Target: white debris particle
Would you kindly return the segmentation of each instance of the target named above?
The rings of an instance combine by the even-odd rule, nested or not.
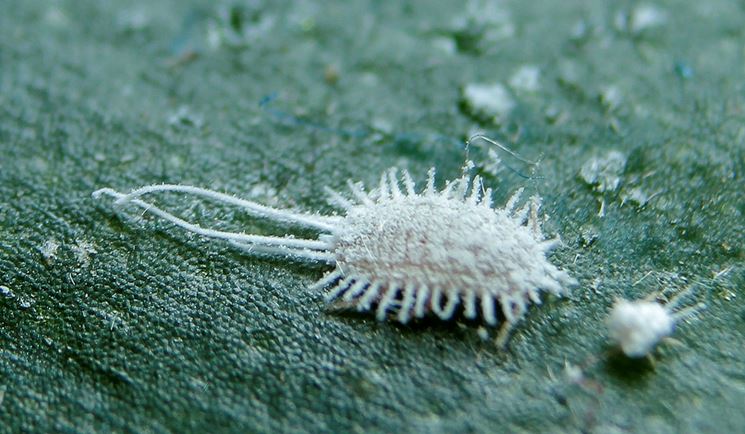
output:
[[[646,299],[631,301],[623,299],[617,299],[606,321],[610,337],[613,342],[619,345],[624,354],[629,357],[638,358],[647,356],[662,339],[670,336],[673,332],[677,321],[692,316],[706,307],[704,303],[699,303],[676,311],[676,308],[684,298],[691,294],[691,286],[672,298],[664,305],[654,300]]]
[[[53,6],[46,10],[43,16],[44,21],[48,24],[57,27],[65,27],[69,25],[70,21],[67,15],[63,10],[55,6]]]
[[[580,240],[581,238],[582,245],[586,247],[592,245],[599,237],[599,233],[597,228],[593,225],[589,225],[582,228],[580,235]]]
[[[584,378],[584,374],[581,367],[573,364],[565,360],[564,373],[567,380],[571,383],[578,383],[582,382]]]
[[[45,261],[50,262],[56,259],[57,252],[60,245],[54,239],[48,239],[39,249],[41,254]]]
[[[613,25],[616,30],[620,32],[626,32],[628,27],[628,22],[629,20],[627,11],[619,11],[614,15],[613,20]]]
[[[516,91],[534,92],[538,90],[540,86],[539,82],[540,78],[540,70],[537,66],[531,65],[524,65],[517,70],[512,76],[509,81],[510,86]]]
[[[619,87],[614,85],[610,85],[602,88],[600,92],[600,98],[601,102],[607,109],[611,110],[615,109],[620,106],[623,100],[623,96],[621,91]]]
[[[667,14],[665,11],[654,5],[648,4],[642,4],[633,9],[630,19],[630,31],[635,34],[651,28],[660,26],[666,23],[667,19]]]
[[[32,297],[25,296],[21,296],[20,298],[19,296],[19,305],[21,309],[27,309],[34,305],[37,301]]]
[[[561,124],[568,120],[570,115],[566,110],[563,110],[558,107],[559,106],[551,105],[546,108],[544,114],[546,119],[549,123],[554,124]]]
[[[618,188],[621,182],[621,177],[625,168],[626,160],[625,155],[618,151],[613,150],[601,157],[593,157],[587,160],[580,169],[580,177],[588,184],[595,187],[593,188],[599,192],[614,191]]]
[[[723,299],[729,302],[733,301],[737,296],[737,294],[732,291],[728,290],[725,290],[722,294]]]
[[[450,37],[437,37],[433,38],[431,42],[433,47],[444,53],[449,54],[455,54],[457,51],[457,45],[454,39]]]
[[[608,318],[607,323],[610,333],[610,338],[619,345],[626,356],[637,358],[646,356],[661,339],[672,334],[674,326],[674,321],[670,314],[658,302],[617,300]]]
[[[496,122],[501,122],[508,116],[515,106],[515,102],[506,88],[501,83],[487,84],[482,84],[472,83],[465,86],[463,90],[463,98],[468,106],[475,114],[487,116],[491,118]]]
[[[501,159],[497,151],[491,148],[488,151],[488,160],[483,166],[483,170],[493,176],[495,176],[502,171],[504,167]]]
[[[168,119],[168,123],[173,126],[193,126],[199,129],[203,124],[203,118],[200,116],[192,112],[189,107],[183,105],[179,106],[177,110],[169,115]]]
[[[285,26],[292,28],[296,28],[304,32],[308,32],[313,30],[317,27],[319,18],[324,15],[324,10],[322,6],[314,2],[306,2],[297,2],[284,16]]]
[[[209,22],[207,26],[206,33],[206,37],[207,45],[210,49],[215,50],[221,48],[223,38],[221,29],[213,22]]]
[[[278,194],[276,189],[270,185],[266,183],[261,182],[253,185],[249,191],[249,196],[261,199],[267,203],[274,205],[278,202]]]
[[[575,40],[579,40],[587,36],[589,31],[589,27],[587,22],[583,19],[578,20],[571,28],[570,33],[571,38]]]
[[[14,298],[15,295],[9,287],[2,285],[0,285],[0,296],[4,297],[5,298]]]
[[[639,207],[643,207],[649,201],[650,197],[639,187],[636,187],[624,192],[621,199],[622,201],[622,205],[627,202],[631,202],[635,203]]]
[[[243,12],[235,6],[223,7],[219,9],[217,19],[207,21],[207,29],[206,37],[209,48],[216,50],[224,46],[231,47],[246,47],[259,40],[271,35],[277,20],[275,16],[262,13],[258,10],[252,11],[251,16],[243,16]]]
[[[371,119],[371,127],[377,131],[387,134],[391,134],[394,130],[394,126],[392,122],[388,119],[383,117],[376,117]]]
[[[89,264],[91,255],[97,253],[95,249],[92,244],[84,241],[79,241],[70,248],[74,254],[78,263],[82,267],[87,267]]]
[[[455,17],[453,21],[453,28],[458,30],[475,29],[483,29],[482,40],[487,44],[510,38],[515,35],[515,26],[506,5],[502,1],[486,0],[469,0],[465,5],[464,14]]]
[[[122,31],[128,31],[135,32],[145,30],[149,25],[151,20],[146,10],[141,8],[137,9],[129,9],[121,11],[116,18],[117,27]]]

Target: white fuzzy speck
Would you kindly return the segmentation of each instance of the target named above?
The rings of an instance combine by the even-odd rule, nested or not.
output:
[[[177,110],[171,113],[168,117],[168,123],[173,126],[193,126],[200,129],[203,124],[203,119],[200,115],[193,113],[189,107],[183,105],[179,106]]]
[[[505,39],[512,38],[516,32],[516,28],[511,18],[511,15],[506,4],[500,0],[470,0],[464,4],[464,13],[453,18],[452,25],[454,29],[458,30],[477,29],[481,31],[481,38],[484,44],[489,45]]]
[[[613,110],[619,107],[623,101],[623,96],[621,91],[619,87],[615,85],[609,85],[602,88],[600,92],[600,99],[602,104],[609,110]]]
[[[70,20],[67,14],[63,10],[55,6],[53,6],[46,10],[43,16],[45,22],[50,25],[57,27],[65,27],[70,24]]]
[[[622,194],[622,205],[627,202],[633,202],[639,207],[645,206],[650,199],[650,195],[646,194],[640,187],[634,187],[627,191]]]
[[[611,339],[619,344],[623,352],[630,357],[644,357],[655,347],[660,340],[672,334],[674,326],[674,321],[670,314],[657,302],[619,300],[615,304],[607,321]]]
[[[602,156],[593,157],[587,160],[580,169],[580,177],[588,184],[593,186],[599,192],[611,192],[616,190],[619,186],[621,182],[621,177],[625,168],[626,162],[626,157],[623,153],[613,150]]]
[[[536,92],[540,87],[540,70],[537,66],[529,65],[524,65],[517,70],[512,76],[509,81],[510,86],[515,90],[529,92]]]
[[[12,290],[8,287],[4,285],[0,285],[0,296],[4,297],[5,298],[13,298],[16,296],[15,295]]]
[[[565,362],[564,370],[564,374],[567,380],[571,383],[581,383],[584,379],[584,375],[583,371],[581,367],[568,362]]]
[[[249,193],[250,197],[261,198],[267,203],[274,205],[278,202],[278,197],[276,189],[270,185],[266,183],[261,182],[255,184],[250,188]]]
[[[235,47],[243,47],[251,44],[272,34],[272,31],[276,24],[277,20],[275,16],[260,12],[258,10],[253,13],[250,22],[240,24],[236,26],[237,23],[232,19],[235,14],[242,14],[234,7],[223,7],[218,10],[218,15],[217,19],[208,21],[206,30],[207,44],[212,49],[218,49],[224,46]],[[287,17],[292,21],[296,20],[297,14],[292,14],[294,15]],[[310,18],[304,22],[312,26],[314,21]]]
[[[624,354],[629,357],[638,358],[648,356],[659,342],[673,333],[677,321],[693,315],[700,310],[705,308],[705,304],[701,303],[678,310],[676,308],[683,298],[691,294],[691,286],[671,299],[663,305],[656,301],[647,299],[631,301],[620,299],[616,301],[607,318],[606,322],[611,340],[619,345]]]
[[[88,242],[84,241],[78,240],[75,245],[70,247],[78,263],[82,267],[86,267],[90,264],[91,256],[97,252],[92,244]]]
[[[22,296],[20,297],[19,298],[19,307],[24,310],[29,308],[34,305],[36,301],[33,297],[27,296]]]
[[[50,262],[56,258],[58,249],[60,247],[59,243],[52,239],[48,239],[39,249],[41,254],[45,261]]]
[[[138,8],[136,9],[126,9],[117,14],[116,21],[118,28],[123,31],[130,31],[135,32],[144,30],[150,25],[151,19],[146,10]]]
[[[483,170],[490,175],[495,176],[503,170],[504,165],[497,151],[491,148],[487,150],[488,154],[488,160],[484,165]]]
[[[457,45],[453,38],[449,37],[437,37],[432,39],[431,43],[433,47],[442,52],[449,55],[455,54],[457,51]]]
[[[463,90],[463,97],[467,105],[477,114],[491,117],[496,122],[500,122],[504,120],[514,108],[516,104],[509,92],[501,83],[483,84],[472,83],[465,86]]]
[[[648,4],[642,4],[633,9],[630,19],[630,31],[633,33],[639,33],[647,29],[663,25],[667,20],[667,14],[665,11],[654,5]]]

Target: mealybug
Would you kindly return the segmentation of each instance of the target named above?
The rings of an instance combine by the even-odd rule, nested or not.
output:
[[[655,300],[658,294],[654,293],[642,300],[629,301],[624,299],[617,299],[607,318],[606,322],[612,341],[617,344],[625,355],[632,358],[641,358],[649,355],[659,342],[672,334],[676,323],[680,320],[688,317],[705,308],[705,304],[701,303],[678,310],[676,308],[686,296],[691,294],[691,286],[670,299],[667,303],[661,304]]]
[[[435,170],[430,169],[425,188],[418,192],[412,177],[405,169],[399,179],[396,168],[384,172],[376,189],[366,193],[362,184],[349,182],[352,199],[330,190],[330,203],[345,211],[341,216],[324,216],[298,213],[272,208],[213,191],[185,185],[148,185],[125,194],[107,188],[95,191],[94,198],[105,194],[117,198],[116,203],[136,205],[184,229],[207,237],[223,239],[248,252],[275,255],[328,263],[335,268],[312,286],[317,289],[330,288],[326,297],[327,302],[337,301],[360,311],[375,310],[377,319],[383,320],[393,314],[401,324],[432,313],[443,320],[452,318],[460,303],[465,317],[473,320],[480,316],[489,326],[498,324],[498,307],[504,320],[496,342],[501,346],[505,344],[512,326],[523,317],[529,303],[541,303],[540,292],[547,291],[557,296],[564,295],[575,280],[547,260],[546,254],[560,244],[559,238],[544,240],[538,215],[541,200],[534,196],[524,206],[517,207],[522,189],[517,191],[502,208],[492,206],[492,189],[484,189],[481,178],[469,175],[473,164],[468,161],[461,178],[447,182],[442,190],[435,189]],[[321,232],[317,239],[300,239],[227,232],[203,228],[179,218],[145,201],[140,197],[155,192],[176,192],[196,195],[238,206],[254,216],[296,225]]]

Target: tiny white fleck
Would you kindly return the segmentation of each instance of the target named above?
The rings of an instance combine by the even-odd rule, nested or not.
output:
[[[503,170],[504,166],[502,161],[499,155],[495,150],[490,148],[488,151],[488,161],[485,163],[483,168],[485,172],[493,176],[497,175]]]
[[[570,383],[578,383],[582,382],[584,378],[584,374],[582,368],[579,366],[571,363],[565,360],[564,374],[567,379]]]
[[[473,30],[476,29],[481,32],[481,38],[484,45],[489,45],[504,39],[512,38],[516,32],[516,28],[511,18],[511,15],[506,5],[501,1],[487,0],[469,0],[465,5],[463,14],[455,16],[452,21],[452,26],[455,31]]]
[[[13,298],[16,296],[15,295],[10,288],[4,285],[0,285],[0,296],[7,298]]]
[[[675,311],[675,309],[682,299],[691,293],[690,288],[683,291],[663,305],[655,300],[646,299],[631,301],[623,299],[617,299],[606,320],[611,340],[619,345],[625,355],[632,358],[640,358],[649,355],[659,342],[672,334],[677,321],[694,314],[706,306],[702,303]]]
[[[116,23],[117,27],[122,31],[129,32],[138,32],[146,29],[151,24],[151,18],[145,9],[126,9],[117,14]]]
[[[540,87],[540,70],[537,66],[531,65],[524,65],[517,70],[512,76],[509,81],[510,86],[515,90],[529,92],[536,92]]]
[[[625,168],[626,162],[626,156],[622,153],[613,149],[603,156],[598,156],[588,159],[583,165],[580,170],[580,177],[588,184],[594,187],[597,192],[613,192],[618,188],[621,182],[621,177]]]
[[[609,110],[614,110],[620,106],[623,101],[623,95],[621,89],[616,85],[607,85],[602,88],[600,92],[600,99],[602,104]]]
[[[573,24],[571,28],[570,33],[571,38],[575,40],[579,40],[585,38],[588,34],[590,30],[590,27],[585,19],[580,19]]]
[[[255,184],[250,188],[249,195],[252,197],[261,198],[267,203],[274,205],[278,203],[278,197],[276,189],[267,183],[260,182]]]
[[[432,46],[440,51],[449,55],[455,54],[457,51],[457,45],[453,38],[443,36],[439,37],[433,38],[431,42]]]
[[[657,302],[617,300],[608,319],[608,325],[610,332],[610,337],[621,346],[622,351],[629,357],[645,357],[661,339],[670,335],[673,331],[674,321],[670,314]]]
[[[90,264],[91,256],[97,252],[93,245],[87,241],[78,240],[75,245],[71,246],[70,249],[73,253],[78,263],[82,267],[86,267]]]
[[[371,119],[371,127],[376,130],[383,133],[387,134],[391,134],[394,130],[394,126],[392,122],[388,119],[384,117],[376,117]]]
[[[506,88],[501,83],[486,84],[472,83],[466,85],[463,90],[463,97],[468,107],[476,114],[490,117],[494,122],[503,122],[516,105],[512,97]]]
[[[183,105],[178,107],[176,111],[171,113],[168,117],[168,123],[173,126],[192,126],[197,128],[201,128],[203,124],[203,119],[200,115],[193,113],[188,106]]]
[[[660,26],[666,23],[667,19],[667,12],[654,5],[648,4],[643,4],[634,8],[631,14],[630,21],[630,31],[635,34],[651,28]]]
[[[639,187],[635,187],[624,192],[621,196],[621,204],[623,205],[627,202],[631,202],[636,204],[636,206],[640,208],[644,206],[657,194],[649,195],[645,192]]]
[[[50,262],[56,258],[58,249],[60,246],[56,240],[52,239],[48,239],[39,249],[40,252],[45,261]]]
[[[45,22],[50,25],[57,27],[66,27],[70,24],[70,20],[67,14],[61,9],[59,7],[53,6],[46,10],[43,16]]]
[[[36,301],[33,297],[27,296],[21,296],[18,301],[19,303],[19,307],[24,310],[29,308],[34,305]]]

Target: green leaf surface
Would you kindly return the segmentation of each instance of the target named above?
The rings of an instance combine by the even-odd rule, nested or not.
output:
[[[658,432],[662,433],[739,432],[745,427],[745,159],[744,4],[722,0],[645,2],[548,1],[458,2],[159,1],[0,1],[0,305],[0,432]],[[532,306],[504,352],[479,336],[479,323],[424,321],[407,327],[326,309],[322,292],[307,289],[327,268],[279,259],[258,258],[186,233],[141,212],[90,197],[101,186],[124,190],[151,183],[182,183],[216,189],[278,207],[330,214],[323,186],[344,190],[347,178],[373,184],[386,167],[407,167],[421,183],[429,167],[437,167],[441,182],[458,176],[465,157],[463,142],[477,130],[498,139],[525,158],[541,161],[536,169],[501,151],[502,171],[491,175],[485,146],[468,149],[499,203],[518,187],[542,196],[546,233],[560,234],[565,244],[550,259],[580,281],[570,297]],[[663,343],[649,359],[627,360],[609,343],[603,323],[615,297],[638,299],[661,289],[682,290],[690,284],[707,309],[676,327],[675,342]],[[254,233],[311,237],[315,234],[254,220],[236,209],[185,196],[163,195],[157,203],[205,226]],[[501,84],[514,104],[496,119],[462,96],[468,84]],[[534,87],[519,71],[539,71]],[[618,165],[603,166],[615,154]]]

